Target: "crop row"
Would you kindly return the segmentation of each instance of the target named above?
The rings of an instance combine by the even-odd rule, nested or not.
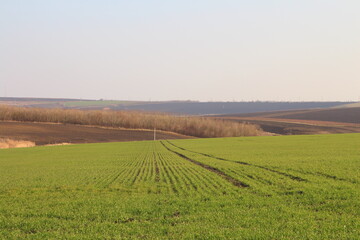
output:
[[[212,195],[233,193],[237,191],[228,181],[211,171],[186,160],[164,147],[161,142],[142,142],[144,143],[105,144],[81,145],[54,147],[41,147],[34,149],[36,156],[29,157],[21,154],[21,160],[16,153],[2,160],[2,167],[0,171],[2,178],[0,185],[2,189],[14,190],[24,188],[28,190],[45,189],[73,189],[86,188],[122,190],[133,192],[162,193],[184,195]],[[53,152],[62,151],[62,158],[58,158]],[[22,150],[17,150],[20,155]]]

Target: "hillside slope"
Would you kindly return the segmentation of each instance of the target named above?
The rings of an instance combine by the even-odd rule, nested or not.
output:
[[[135,141],[154,140],[154,131],[148,130],[136,130],[112,128],[106,128],[91,126],[85,126],[69,124],[56,124],[42,123],[20,122],[6,122],[0,121],[0,138],[4,139],[21,140],[29,141],[33,142],[37,145],[57,144],[64,143],[88,143],[111,142]],[[181,139],[192,138],[188,136],[173,133],[160,131],[156,131],[156,139]]]
[[[334,122],[351,123],[360,124],[360,107],[356,107],[354,108],[337,108],[315,109],[310,109],[291,111],[282,111],[268,112],[252,113],[242,114],[220,115],[223,117],[246,117],[269,118],[295,119],[307,120],[322,121]]]
[[[186,101],[130,101],[108,100],[91,100],[69,99],[50,99],[28,98],[0,98],[0,104],[31,107],[54,108],[79,109],[94,110],[108,109],[119,110],[130,110],[159,112],[163,112],[175,114],[198,115],[225,114],[247,113],[271,111],[275,111],[301,109],[305,109],[324,108],[340,106],[346,104],[351,104],[348,102],[263,102],[259,101],[249,102],[208,102]]]

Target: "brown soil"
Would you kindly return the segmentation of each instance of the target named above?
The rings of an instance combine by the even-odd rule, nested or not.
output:
[[[334,109],[319,109],[295,112],[289,111],[290,112],[285,112],[280,114],[271,116],[272,117],[276,118],[297,119],[307,120],[322,121],[328,121],[348,123],[360,124],[360,108],[336,108]]]
[[[315,109],[294,110],[284,111],[265,112],[242,114],[238,114],[220,115],[217,117],[233,117],[250,118],[254,117],[259,118],[259,117],[264,118],[289,119],[294,119],[299,120],[297,119],[312,121],[318,121],[344,123],[356,124],[360,124],[360,107],[355,107],[351,108],[337,108]]]
[[[132,141],[153,140],[153,131],[145,130],[134,130],[114,129],[97,127],[66,124],[31,123],[27,122],[4,122],[0,121],[0,138],[35,142],[36,145],[43,145],[65,143],[87,143],[110,142]],[[156,138],[160,140],[169,139],[179,139],[192,138],[190,137],[173,133],[157,131]]]
[[[241,122],[247,122],[259,125],[264,131],[277,134],[286,135],[316,134],[346,133],[360,133],[360,124],[339,122],[321,121],[310,120],[290,119],[262,117],[219,117],[223,119]]]

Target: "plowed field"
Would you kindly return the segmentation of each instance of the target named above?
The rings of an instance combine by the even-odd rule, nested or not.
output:
[[[7,138],[15,140],[22,140],[34,142],[38,145],[69,143],[86,143],[109,142],[132,141],[151,140],[155,137],[153,131],[144,130],[115,129],[96,127],[90,127],[78,125],[64,124],[31,123],[29,122],[0,122],[0,138]],[[191,138],[183,135],[157,131],[156,136],[157,139],[178,139]]]

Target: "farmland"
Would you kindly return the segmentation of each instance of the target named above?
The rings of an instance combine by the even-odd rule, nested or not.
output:
[[[162,112],[184,115],[198,115],[221,114],[230,114],[249,113],[273,111],[280,111],[300,109],[304,109],[323,108],[357,106],[355,102],[263,102],[259,101],[243,102],[210,102],[188,101],[147,101],[111,100],[67,99],[45,98],[8,98],[0,97],[0,104],[5,105],[48,108],[54,108],[87,109],[100,110],[106,108],[117,110],[132,110],[139,111]]]
[[[259,125],[264,131],[283,135],[312,134],[337,133],[360,133],[360,107],[354,107],[358,104],[350,104],[343,107],[338,107],[319,109],[309,109],[285,111],[264,112],[236,114],[220,115],[214,116],[217,118],[239,122],[246,122]]]
[[[159,113],[123,111],[77,110],[51,109],[18,107],[4,106],[0,105],[0,121],[33,122],[70,124],[114,128],[137,129],[158,130],[196,137],[225,137],[248,136],[255,136],[264,134],[257,126],[245,123],[228,122],[223,120],[213,119],[203,117],[177,116]]]
[[[126,239],[132,238],[155,239],[320,239],[357,239],[360,233],[360,154],[360,134],[260,137],[201,139],[89,144],[0,150],[0,239]]]
[[[112,142],[134,141],[149,140],[154,140],[154,135],[153,130],[140,130],[111,128],[106,128],[91,126],[85,126],[69,124],[55,124],[43,123],[21,122],[8,122],[0,121],[0,138],[22,141],[29,141],[33,142],[37,145],[59,144],[64,143],[89,143]],[[156,139],[177,139],[190,138],[190,137],[178,134],[168,132],[158,131],[156,133]]]
[[[315,121],[321,121],[342,123],[359,124],[360,122],[360,107],[347,107],[339,108],[333,107],[335,108],[315,109],[306,109],[302,110],[282,111],[268,112],[252,113],[240,114],[224,115],[230,117],[257,117],[263,118],[286,119],[306,120]]]
[[[350,133],[360,133],[360,124],[339,122],[323,121],[306,120],[296,119],[276,118],[254,117],[218,117],[221,119],[229,121],[244,122],[257,125],[261,127],[261,129],[267,132],[283,135],[298,135],[321,134]]]

